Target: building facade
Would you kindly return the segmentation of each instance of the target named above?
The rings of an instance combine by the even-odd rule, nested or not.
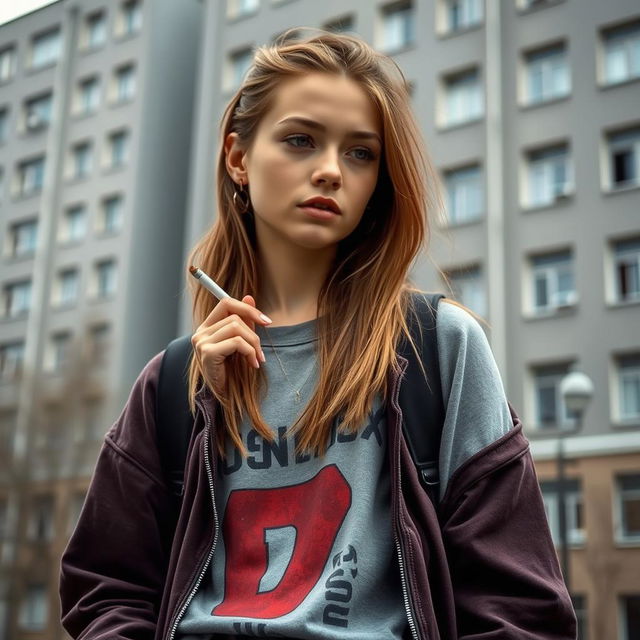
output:
[[[176,3],[171,0],[141,1],[61,0],[0,26],[0,406],[0,638],[62,638],[57,587],[59,558],[78,516],[103,435],[120,412],[132,384],[151,352],[176,334],[191,133],[191,120],[202,7],[197,0]]]

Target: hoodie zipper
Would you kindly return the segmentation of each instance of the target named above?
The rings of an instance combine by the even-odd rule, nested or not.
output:
[[[169,635],[167,640],[173,640],[179,623],[186,610],[198,589],[213,556],[217,543],[219,531],[218,517],[215,498],[213,478],[209,453],[209,438],[211,422],[207,412],[198,402],[198,405],[205,415],[206,423],[204,437],[204,460],[212,499],[214,518],[214,538],[212,546],[195,584],[192,589],[174,621]]]
[[[412,604],[406,576],[406,565],[404,561],[402,545],[400,539],[400,524],[398,518],[398,530],[395,539],[400,571],[404,603],[408,621],[413,640],[419,640],[419,637],[412,608]],[[401,423],[400,416],[401,412],[398,400],[399,396],[400,380],[406,369],[406,364],[402,366],[402,370],[397,380],[392,398],[392,403],[397,413],[396,428],[397,438],[400,439]],[[398,459],[397,472],[398,491],[400,491],[401,481],[401,471]]]

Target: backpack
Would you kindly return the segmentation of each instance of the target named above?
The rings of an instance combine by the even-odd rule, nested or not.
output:
[[[437,504],[439,479],[438,458],[445,413],[441,387],[437,345],[436,327],[437,307],[444,294],[416,295],[415,300],[422,333],[411,316],[409,326],[411,335],[422,357],[423,366],[428,375],[428,385],[423,376],[415,354],[405,337],[401,340],[398,352],[409,361],[398,399],[403,415],[403,429],[408,446],[422,484],[433,502]],[[173,340],[166,349],[161,362],[156,400],[156,423],[158,446],[164,477],[173,495],[179,498],[183,493],[185,462],[194,422],[188,404],[188,368],[192,351],[191,336],[185,335]]]

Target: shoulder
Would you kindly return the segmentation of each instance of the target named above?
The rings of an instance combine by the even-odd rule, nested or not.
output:
[[[457,338],[458,340],[469,336],[487,339],[478,320],[467,310],[448,299],[444,298],[439,302],[437,313],[437,327],[438,337],[452,339]]]
[[[155,440],[155,416],[157,389],[160,370],[165,349],[151,357],[143,367],[132,386],[127,400],[119,417],[108,432],[107,437],[113,442],[126,451],[136,451],[141,448],[142,442]]]
[[[439,360],[445,364],[445,369],[448,369],[447,363],[453,367],[453,363],[462,359],[481,367],[494,363],[493,355],[486,334],[477,319],[467,310],[443,298],[438,306],[436,326]]]

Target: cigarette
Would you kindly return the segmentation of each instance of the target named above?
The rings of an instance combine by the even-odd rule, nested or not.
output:
[[[190,265],[189,269],[190,273],[209,291],[219,300],[232,297],[224,291],[219,285],[204,272],[200,269]]]

